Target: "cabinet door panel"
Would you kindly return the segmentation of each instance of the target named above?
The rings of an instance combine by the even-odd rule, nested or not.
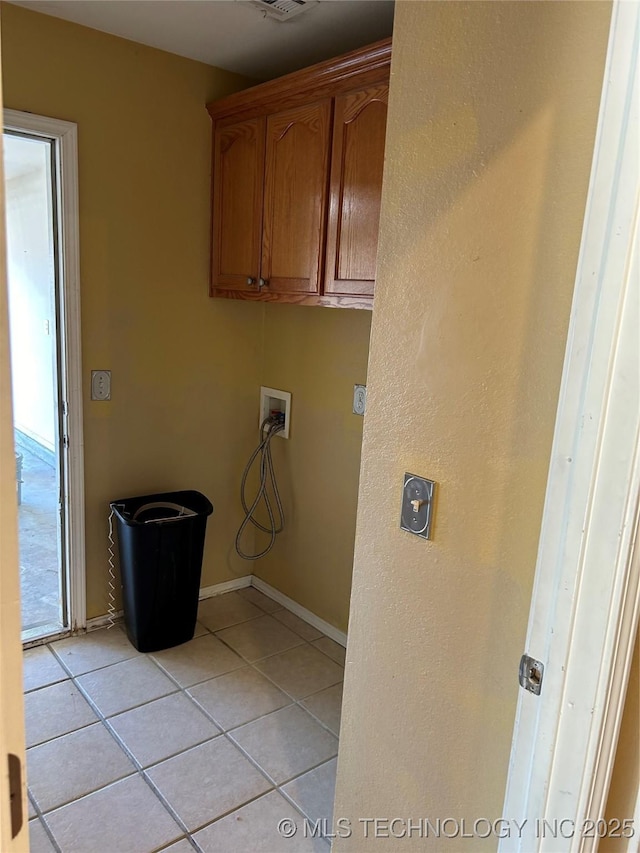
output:
[[[322,271],[330,137],[331,106],[329,100],[277,113],[268,117],[266,132],[265,184],[262,265],[262,275],[268,282],[268,291],[287,293],[293,292],[319,293]]]
[[[388,84],[378,84],[336,98],[334,120],[330,199],[327,245],[327,261],[325,293],[360,295],[373,295],[376,273],[376,262],[384,154],[388,93]]]
[[[253,290],[257,286],[248,284],[247,278],[252,278],[256,283],[259,276],[263,194],[265,118],[257,118],[226,126],[217,127],[214,138],[213,229],[212,262],[212,288]]]

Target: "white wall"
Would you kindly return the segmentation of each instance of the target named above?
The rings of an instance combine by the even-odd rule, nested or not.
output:
[[[8,256],[8,272],[12,377],[15,427],[52,451],[55,446],[56,402],[54,265],[48,144],[5,135],[7,175],[6,189]]]

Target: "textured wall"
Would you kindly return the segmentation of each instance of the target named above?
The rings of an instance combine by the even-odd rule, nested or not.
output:
[[[216,509],[209,528],[203,571],[203,586],[246,573],[248,567],[233,554],[233,534],[240,520],[236,489],[242,467],[255,439],[255,417],[263,307],[208,298],[211,125],[205,102],[243,87],[247,82],[236,75],[5,3],[2,7],[3,84],[6,106],[78,123],[87,562],[87,616],[105,613],[107,589],[106,555],[108,501],[134,494],[193,487],[209,495]],[[107,368],[113,371],[111,403],[90,402],[90,369]]]
[[[268,305],[266,308],[262,384],[292,392],[292,419],[290,440],[273,440],[274,461],[287,513],[287,525],[270,555],[254,564],[255,574],[345,632],[348,622],[363,418],[352,413],[353,385],[366,383],[368,348],[371,320],[370,311]]]
[[[559,383],[603,76],[610,10],[608,3],[398,2],[396,10],[376,303],[373,317],[369,371],[369,406],[364,430],[347,669],[335,816],[498,818],[501,813],[517,693],[517,668],[525,635]],[[397,529],[403,471],[426,475],[439,483],[433,540],[427,543]],[[495,849],[497,839],[424,839],[414,835],[401,849]],[[337,852],[390,845],[387,838],[364,840],[357,825],[352,839],[336,842]]]

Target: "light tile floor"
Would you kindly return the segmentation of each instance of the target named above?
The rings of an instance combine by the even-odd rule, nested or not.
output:
[[[151,853],[155,851],[220,853],[329,853],[330,843],[308,831],[315,825],[331,827],[342,692],[344,649],[255,589],[249,588],[201,602],[195,639],[181,646],[151,654],[137,653],[120,625],[25,651],[25,706],[31,851],[37,853]],[[290,840],[280,836],[277,826],[284,818],[295,822],[298,831]]]
[[[43,450],[40,456],[33,452],[36,443],[27,444],[16,432],[16,449],[22,456],[22,501],[18,508],[22,620],[23,630],[33,630],[36,636],[43,634],[38,628],[44,626],[56,626],[61,624],[60,571],[60,560],[58,546],[58,492],[53,455]]]

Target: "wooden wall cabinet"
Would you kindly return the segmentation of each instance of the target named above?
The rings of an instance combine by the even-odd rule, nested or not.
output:
[[[213,167],[215,178],[212,214],[213,231],[212,248],[212,279],[217,287],[233,290],[245,290],[258,279],[261,259],[261,239],[264,172],[265,118],[254,118],[218,127],[214,135],[214,162]]]
[[[388,93],[388,84],[382,83],[340,96],[335,99],[330,199],[324,293],[373,297],[376,273],[376,257],[381,195]]]
[[[373,303],[391,46],[389,39],[338,58],[241,92],[207,105],[214,123],[213,166],[211,296],[341,307],[371,308]]]

